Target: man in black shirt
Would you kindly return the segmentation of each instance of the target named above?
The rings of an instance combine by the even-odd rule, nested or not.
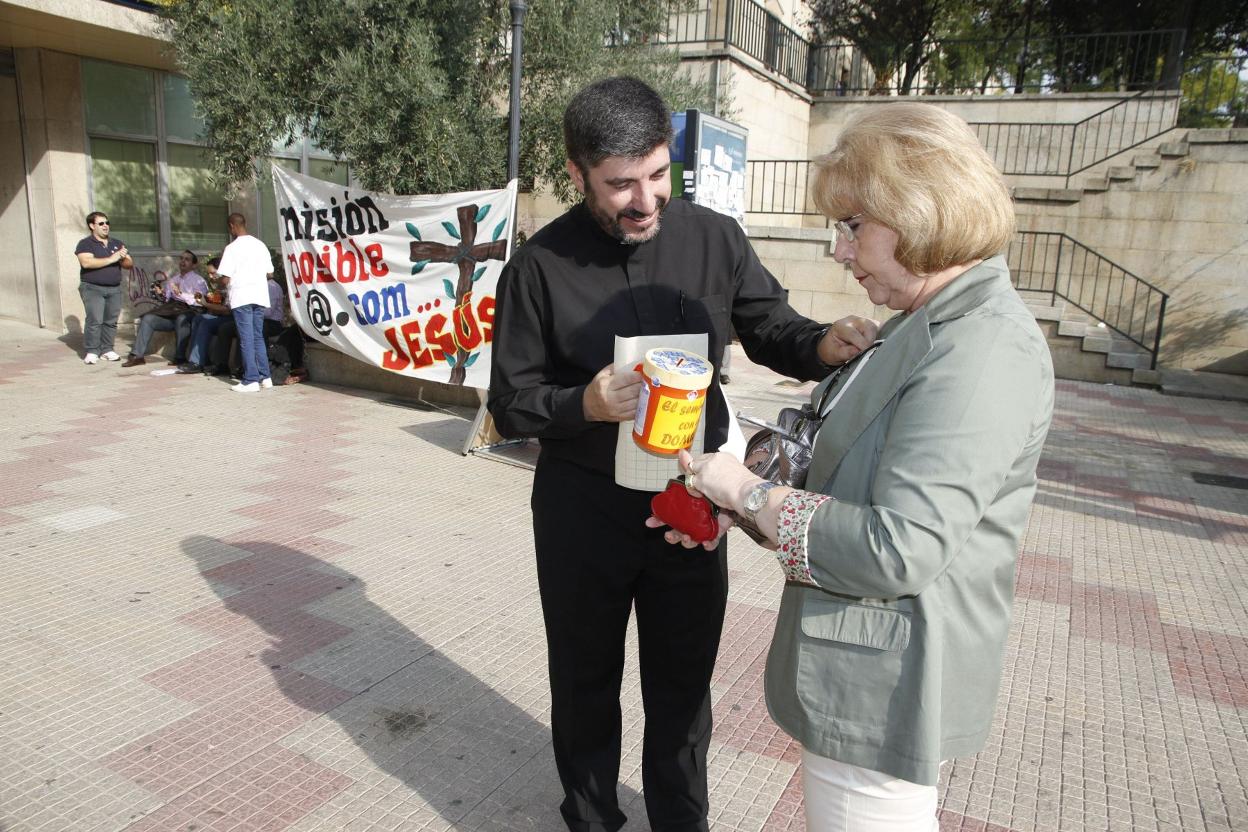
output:
[[[670,196],[670,114],[659,95],[637,79],[613,78],[589,86],[576,95],[563,115],[569,173],[585,200],[535,234],[510,260],[500,279],[488,407],[502,436],[541,438],[532,502],[537,569],[548,643],[554,753],[566,797],[560,809],[571,831],[618,830],[625,821],[616,797],[621,748],[620,689],[630,608],[636,607],[642,695],[646,718],[642,773],[647,813],[654,832],[708,829],[706,758],[711,732],[710,682],[727,602],[726,549],[722,539],[710,551],[667,544],[662,529],[646,528],[651,493],[622,488],[613,481],[618,423],[633,419],[641,378],[637,372],[613,372],[614,336],[707,333],[717,371],[732,324],[751,359],[789,376],[818,379],[839,356],[835,335],[788,307],[785,291],[761,265],[736,221]],[[706,406],[705,450],[716,450],[727,438],[729,414],[716,384]]]
[[[110,239],[110,227],[108,217],[100,211],[87,214],[86,222],[91,233],[77,244],[75,254],[80,264],[80,292],[85,312],[84,332],[85,364],[95,364],[100,358],[116,362],[120,357],[113,349],[119,314],[122,306],[121,268],[129,269],[134,265],[122,240]]]

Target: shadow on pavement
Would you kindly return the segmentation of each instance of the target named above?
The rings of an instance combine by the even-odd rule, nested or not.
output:
[[[359,766],[365,757],[377,772],[404,784],[385,798],[411,804],[390,817],[410,815],[427,805],[457,829],[548,830],[563,828],[556,808],[562,797],[550,752],[550,729],[369,599],[366,584],[355,575],[305,552],[266,541],[229,543],[196,535],[181,544],[230,615],[223,617],[217,607],[207,609],[202,626],[228,642],[235,652],[245,650],[249,666],[240,667],[240,675],[269,674],[284,698],[306,712],[303,725],[273,740],[356,782],[348,790],[362,789],[383,779]],[[479,657],[508,655],[504,641],[517,635],[484,621],[468,633],[460,623],[450,641]],[[620,805],[634,804],[637,794],[621,786]],[[499,679],[514,678],[515,672],[499,666]],[[321,717],[337,722],[337,729],[326,728]],[[430,627],[446,627],[445,614]],[[360,797],[365,806],[377,798]],[[251,554],[233,558],[241,549]]]

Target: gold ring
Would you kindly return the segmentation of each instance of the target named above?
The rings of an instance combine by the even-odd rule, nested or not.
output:
[[[686,485],[689,490],[696,490],[695,480],[696,478],[696,473],[691,470],[686,479]]]

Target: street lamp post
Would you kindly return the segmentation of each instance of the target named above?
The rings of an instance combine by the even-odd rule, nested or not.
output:
[[[508,163],[507,173],[509,181],[518,178],[519,170],[520,126],[520,103],[523,29],[527,6],[526,0],[511,0],[510,5],[512,24],[510,105]]]

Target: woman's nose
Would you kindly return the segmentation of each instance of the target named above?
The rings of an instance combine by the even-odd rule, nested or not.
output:
[[[836,262],[844,264],[851,260],[853,255],[852,245],[842,236],[838,234],[837,241],[834,248],[833,257]]]

